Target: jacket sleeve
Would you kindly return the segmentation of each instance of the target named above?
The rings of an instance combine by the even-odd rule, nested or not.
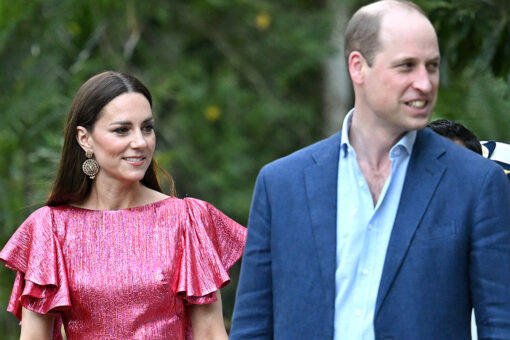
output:
[[[230,340],[247,339],[273,339],[273,308],[272,275],[271,242],[271,209],[270,200],[267,193],[263,168],[257,179],[253,196],[248,225],[248,231],[247,242],[242,261],[241,270],[230,336]]]
[[[475,218],[471,235],[470,270],[471,293],[475,312],[479,339],[510,339],[510,206],[510,187],[502,171],[498,168],[494,167],[492,171],[484,178],[476,209],[474,213]]]

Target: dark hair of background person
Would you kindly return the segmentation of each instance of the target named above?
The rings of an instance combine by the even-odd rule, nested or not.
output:
[[[472,132],[460,123],[444,119],[441,119],[430,122],[427,126],[440,135],[454,141],[456,140],[460,141],[469,149],[481,155],[482,155],[482,150],[480,142],[477,136]]]
[[[64,134],[64,143],[59,168],[46,204],[50,206],[57,206],[82,201],[89,194],[92,184],[92,180],[82,172],[82,165],[86,158],[85,153],[76,140],[77,127],[81,126],[92,132],[102,110],[113,99],[124,93],[139,93],[146,97],[152,108],[152,97],[148,89],[136,78],[127,74],[110,71],[106,71],[90,78],[79,88],[72,102],[66,122]],[[158,172],[162,173],[170,183],[170,194],[175,196],[175,189],[173,179],[152,159],[144,177],[140,182],[147,187],[162,192],[158,176]]]
[[[356,12],[349,22],[345,33],[344,54],[347,65],[349,56],[354,50],[360,52],[367,62],[368,66],[372,66],[376,53],[380,47],[379,36],[381,21],[384,12],[388,10],[388,7],[381,6],[381,9],[377,11],[369,11],[363,10]],[[426,14],[419,6],[412,2],[403,0],[389,0],[397,6],[411,10],[414,10],[426,17]]]

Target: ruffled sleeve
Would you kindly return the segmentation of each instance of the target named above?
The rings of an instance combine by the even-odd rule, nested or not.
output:
[[[228,284],[231,280],[227,272],[241,256],[246,242],[246,228],[229,218],[210,204],[206,202],[186,197],[183,201],[186,209],[186,216],[182,222],[182,246],[176,285],[176,292],[182,296],[190,304],[205,304],[217,301],[214,292]]]
[[[43,207],[34,212],[18,229],[10,239],[0,253],[0,258],[8,267],[16,272],[16,277],[7,310],[12,313],[20,320],[22,307],[41,314],[45,314],[55,312],[60,308],[71,306],[69,291],[64,259],[61,247],[52,227],[52,215],[49,207]],[[59,317],[56,324],[60,323]]]

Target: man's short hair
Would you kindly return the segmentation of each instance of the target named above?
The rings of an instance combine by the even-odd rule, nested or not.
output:
[[[482,155],[482,150],[480,142],[478,138],[475,134],[460,123],[444,119],[440,119],[429,123],[427,126],[440,135],[454,141],[456,140],[460,141],[469,149],[481,155]]]
[[[401,0],[382,0],[360,8],[353,16],[349,22],[346,30],[344,48],[344,54],[347,64],[349,56],[353,51],[359,51],[363,56],[367,62],[368,66],[372,66],[376,53],[380,47],[379,34],[382,17],[389,7],[397,6],[403,8],[419,12],[426,17],[425,12],[417,5],[411,1]],[[375,4],[382,4],[373,8],[369,8]]]

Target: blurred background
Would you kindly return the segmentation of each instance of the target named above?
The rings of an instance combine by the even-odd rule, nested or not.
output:
[[[142,80],[153,93],[157,135],[157,160],[175,178],[179,197],[191,196],[208,201],[242,224],[246,225],[253,186],[259,169],[266,163],[338,131],[344,116],[353,104],[352,93],[342,54],[343,35],[347,21],[354,10],[368,2],[359,0],[144,0],[46,0],[14,1],[0,0],[0,243],[2,247],[20,223],[34,210],[44,204],[59,162],[64,121],[73,96],[80,85],[93,74],[109,69],[130,73]],[[461,122],[484,140],[510,141],[510,0],[421,0],[417,1],[428,14],[438,33],[441,51],[441,87],[433,119],[446,118]],[[16,318],[5,311],[15,275],[2,266],[0,270],[0,332],[2,339],[14,339],[20,337]],[[239,266],[232,268],[232,283],[222,291],[226,326],[230,325]]]

